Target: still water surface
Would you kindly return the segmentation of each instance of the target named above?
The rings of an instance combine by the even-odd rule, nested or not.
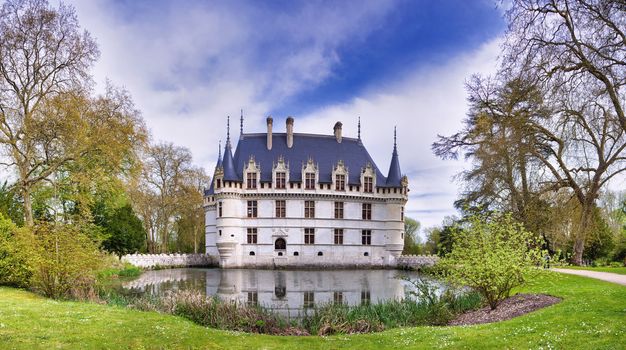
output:
[[[411,290],[411,285],[400,277],[418,278],[419,274],[414,272],[387,270],[272,270],[201,268],[180,268],[145,272],[136,279],[123,283],[122,287],[125,293],[136,294],[147,294],[159,296],[174,290],[193,290],[225,300],[262,305],[282,314],[296,316],[304,310],[313,306],[332,302],[352,305],[404,298],[407,291]]]

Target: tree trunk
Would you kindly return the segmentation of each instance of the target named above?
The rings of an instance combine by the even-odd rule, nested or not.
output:
[[[589,230],[591,226],[591,220],[593,208],[593,204],[583,203],[581,210],[581,219],[579,227],[575,237],[574,248],[572,259],[572,263],[575,265],[580,266],[583,264],[583,254],[585,246],[585,241]]]
[[[34,221],[32,209],[32,203],[30,195],[30,188],[26,186],[23,186],[22,189],[23,204],[24,214],[24,221],[26,226],[31,227],[34,225]]]

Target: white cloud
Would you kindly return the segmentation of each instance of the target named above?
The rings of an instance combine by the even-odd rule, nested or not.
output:
[[[174,2],[153,6],[148,3],[128,14],[127,4],[101,1],[75,1],[80,23],[96,37],[103,55],[95,68],[95,79],[101,84],[108,76],[114,83],[122,84],[130,91],[156,139],[169,141],[191,148],[196,162],[211,172],[217,153],[217,140],[225,138],[225,116],[231,114],[233,136],[238,134],[238,110],[244,107],[247,117],[245,130],[263,132],[265,115],[284,100],[323,82],[333,75],[333,69],[342,59],[337,53],[339,47],[365,40],[368,34],[382,26],[394,2],[333,2],[324,6],[309,1],[296,13],[280,13],[262,6],[244,6],[236,2]],[[458,129],[466,109],[464,82],[472,73],[491,72],[499,47],[496,41],[434,65],[409,67],[404,77],[397,81],[382,81],[347,103],[324,107],[304,116],[296,117],[296,132],[331,134],[335,120],[344,121],[344,135],[355,136],[357,115],[362,118],[362,139],[383,173],[387,173],[392,147],[393,125],[397,125],[400,157],[403,172],[409,175],[412,193],[407,213],[422,222],[423,226],[438,224],[444,216],[453,213],[452,202],[456,198],[457,186],[449,180],[463,165],[459,162],[445,162],[433,157],[429,147],[438,134],[448,135]],[[281,128],[280,116],[275,116],[277,129]],[[428,197],[419,194],[436,193]]]
[[[493,40],[472,52],[468,52],[436,65],[418,66],[401,81],[381,88],[373,85],[366,93],[346,103],[322,108],[295,121],[295,131],[303,130],[307,132],[330,133],[335,122],[341,120],[344,124],[344,135],[357,136],[357,116],[361,117],[363,142],[383,173],[387,174],[392,150],[394,124],[398,129],[398,145],[402,170],[409,176],[411,195],[407,208],[407,214],[420,221],[423,227],[439,224],[444,216],[454,214],[453,201],[457,198],[458,184],[452,181],[453,175],[461,171],[464,165],[462,161],[443,161],[435,157],[429,148],[439,134],[449,135],[459,130],[467,109],[464,82],[473,74],[489,74],[494,72],[499,48],[499,40]]]
[[[130,91],[156,139],[172,141],[192,149],[197,162],[207,167],[215,161],[217,140],[224,137],[225,118],[228,114],[237,119],[240,108],[244,108],[247,115],[258,117],[259,122],[252,121],[250,127],[260,126],[263,115],[267,114],[271,107],[303,90],[316,86],[332,74],[332,69],[340,59],[336,53],[337,47],[349,41],[359,40],[371,30],[375,30],[392,6],[392,2],[379,1],[334,3],[325,7],[313,2],[307,3],[296,12],[280,12],[275,9],[234,2],[205,2],[193,1],[161,3],[157,6],[137,3],[114,3],[102,0],[98,1],[78,1],[74,3],[82,26],[96,37],[102,52],[101,58],[95,67],[95,79],[100,84],[107,78],[118,84],[122,84]]]

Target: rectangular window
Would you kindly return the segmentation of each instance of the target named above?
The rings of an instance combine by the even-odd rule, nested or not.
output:
[[[310,190],[315,189],[315,173],[305,173],[305,189],[306,189]]]
[[[250,244],[257,244],[257,239],[258,237],[257,232],[257,228],[247,228],[247,243]]]
[[[372,216],[372,204],[370,203],[363,203],[362,206],[362,219],[365,220],[371,220]]]
[[[285,218],[286,216],[286,201],[284,200],[277,200],[275,201],[276,209],[276,217],[279,218]]]
[[[343,219],[344,217],[344,202],[334,202],[334,218],[337,219]]]
[[[335,180],[335,189],[338,191],[345,191],[345,175],[339,174],[337,174]]]
[[[303,307],[306,308],[310,308],[314,307],[314,292],[310,291],[305,291],[303,297]]]
[[[250,189],[256,189],[257,187],[257,173],[255,172],[253,173],[247,173],[247,188]]]
[[[315,242],[315,229],[313,228],[305,228],[304,231],[304,243],[307,244],[314,244]]]
[[[404,207],[401,207],[401,221],[404,221]]]
[[[222,217],[223,213],[223,204],[220,200],[220,202],[218,202],[218,217]]]
[[[256,218],[257,216],[257,201],[255,200],[251,200],[247,201],[247,217],[252,218]]]
[[[343,304],[343,292],[341,292],[335,291],[333,294],[333,300],[334,304]]]
[[[314,218],[315,216],[315,201],[305,201],[305,206],[304,210],[305,218]]]
[[[286,187],[286,173],[284,172],[276,172],[276,189],[285,189]]]
[[[366,305],[370,304],[371,300],[371,295],[369,290],[362,290],[361,293],[361,303],[362,305]]]
[[[255,292],[248,292],[247,295],[247,304],[251,306],[256,306],[258,303],[258,292],[254,291]]]
[[[221,181],[222,180],[218,179],[216,181],[216,186],[217,188],[221,188]]]
[[[334,229],[334,244],[338,245],[342,245],[343,243],[344,230],[342,229]]]
[[[371,230],[362,230],[362,245],[371,245]]]
[[[369,193],[373,193],[373,178],[374,177],[366,176],[364,178],[364,192]]]

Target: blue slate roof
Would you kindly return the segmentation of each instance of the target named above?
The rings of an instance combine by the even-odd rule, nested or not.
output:
[[[226,145],[222,165],[224,173],[224,181],[238,181],[242,179],[237,175],[242,172],[238,172],[235,165],[231,149],[230,143],[228,140]]]
[[[234,156],[233,156],[228,142],[220,163],[224,170],[224,180],[233,181],[242,181],[243,170],[252,155],[261,169],[260,182],[272,182],[272,167],[281,156],[289,165],[290,173],[290,182],[302,182],[301,168],[311,158],[318,167],[320,183],[331,183],[333,167],[341,160],[348,169],[349,173],[348,184],[360,185],[360,170],[369,163],[375,169],[378,187],[401,187],[401,174],[397,150],[395,144],[389,171],[389,177],[384,176],[365,148],[360,139],[343,137],[342,142],[338,143],[334,135],[318,135],[294,133],[293,145],[290,149],[287,146],[285,133],[273,133],[272,138],[272,149],[267,151],[267,134],[263,133],[241,134]],[[213,183],[207,193],[214,194]]]
[[[401,173],[398,154],[396,146],[394,144],[394,149],[392,154],[392,158],[389,169],[387,178],[386,183],[389,187],[394,187],[401,183],[402,174]]]
[[[382,174],[360,140],[352,138],[343,137],[341,143],[337,142],[335,136],[303,134],[294,133],[293,145],[290,149],[286,146],[286,133],[273,133],[272,149],[267,151],[267,134],[243,134],[238,143],[234,158],[237,176],[241,177],[245,166],[251,155],[261,167],[261,182],[272,182],[272,168],[281,155],[289,165],[291,182],[298,182],[302,181],[301,169],[310,157],[319,168],[319,183],[331,183],[333,167],[342,159],[349,172],[348,184],[360,184],[361,169],[370,163],[376,172],[378,186],[391,185]],[[396,186],[401,185],[398,180]]]

